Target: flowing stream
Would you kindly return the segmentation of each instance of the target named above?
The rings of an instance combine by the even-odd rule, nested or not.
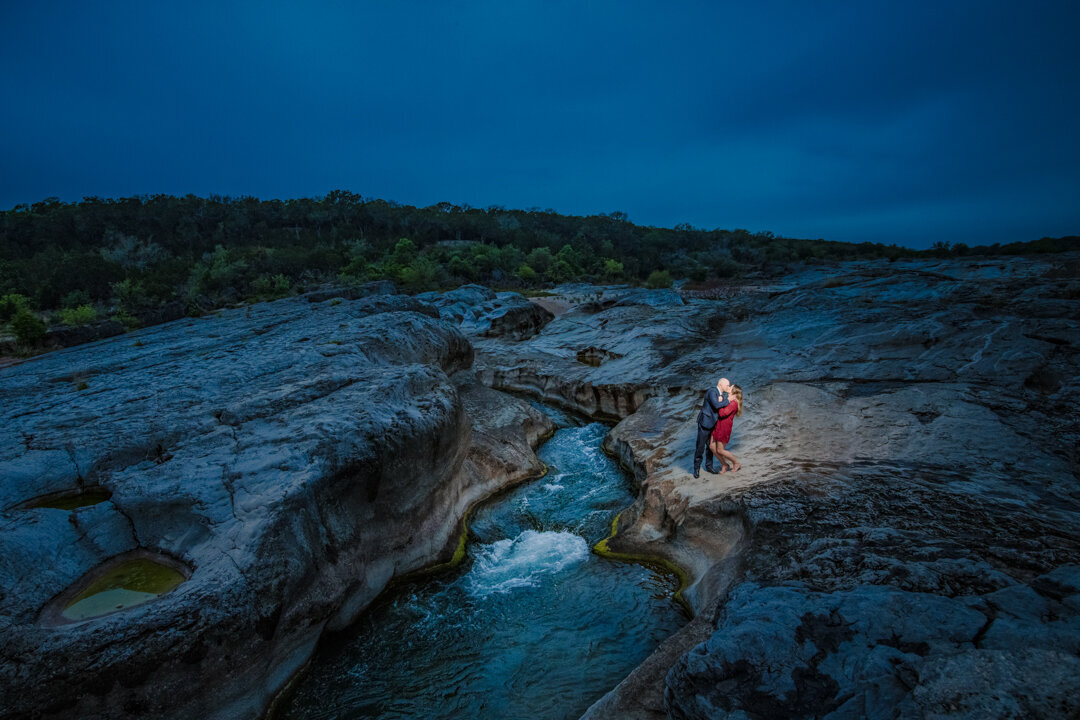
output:
[[[616,512],[633,501],[626,475],[600,448],[608,427],[597,423],[582,425],[555,409],[538,405],[559,427],[538,453],[550,470],[545,477],[518,487],[481,506],[471,518],[468,560],[450,572],[401,585],[379,599],[350,630],[321,643],[310,667],[278,715],[282,718],[492,718],[575,718],[643,661],[661,641],[678,630],[686,620],[673,598],[675,579],[647,567],[604,559],[590,552],[590,546],[607,535]]]

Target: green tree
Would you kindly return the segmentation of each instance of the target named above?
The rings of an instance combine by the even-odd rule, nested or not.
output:
[[[130,278],[125,278],[124,280],[116,283],[112,283],[111,288],[114,296],[117,302],[125,313],[133,314],[140,310],[146,305],[147,299],[145,292],[141,283]]]
[[[268,273],[261,275],[253,282],[252,287],[258,297],[266,299],[275,299],[287,296],[291,291],[291,284],[288,278],[283,274],[278,274],[271,277]]]
[[[548,272],[548,274],[555,282],[562,283],[574,281],[578,278],[578,274],[575,268],[570,265],[566,260],[560,258],[555,260]]]
[[[407,266],[413,261],[417,254],[417,248],[415,243],[411,240],[407,238],[401,238],[396,243],[389,259],[394,264],[403,266]]]
[[[646,286],[653,289],[664,288],[670,288],[673,284],[673,280],[669,271],[665,270],[655,270],[651,272],[646,281]]]
[[[211,294],[235,286],[247,267],[247,263],[233,252],[218,244],[212,252],[204,254],[201,262],[194,267],[190,274],[189,285],[194,293]]]
[[[740,265],[727,254],[720,254],[714,260],[712,264],[712,270],[718,278],[729,278],[737,275],[740,269]]]
[[[452,255],[448,264],[448,270],[454,276],[470,280],[477,280],[477,274],[475,268],[470,260],[460,254],[456,254]]]
[[[24,296],[17,293],[8,293],[0,298],[0,322],[8,322],[20,311],[24,310],[29,311],[29,300]]]
[[[89,294],[85,290],[79,289],[68,293],[61,301],[62,307],[67,308],[76,308],[84,305],[88,305],[92,303],[92,299]]]
[[[415,257],[408,265],[401,269],[396,279],[404,289],[413,292],[420,292],[435,289],[436,285],[436,280],[440,267],[428,257],[421,255]]]
[[[97,312],[94,307],[88,304],[84,304],[74,308],[63,308],[57,313],[61,323],[72,326],[84,325],[97,321]]]
[[[605,278],[612,279],[617,279],[622,277],[624,273],[624,267],[622,263],[612,259],[607,259],[604,263],[603,273]]]
[[[560,249],[556,255],[556,259],[564,261],[578,272],[580,272],[581,263],[581,255],[571,244],[565,244]]]
[[[10,323],[11,328],[20,344],[28,346],[37,344],[46,334],[46,325],[36,314],[25,308],[20,308],[12,317]]]
[[[517,269],[516,274],[521,280],[527,283],[533,283],[537,281],[539,277],[535,270],[531,266],[526,263],[522,263]]]
[[[542,246],[532,250],[526,257],[527,264],[540,274],[546,274],[554,262],[554,256],[546,246]]]

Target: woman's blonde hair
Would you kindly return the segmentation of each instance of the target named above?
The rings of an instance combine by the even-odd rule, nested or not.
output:
[[[742,414],[744,408],[742,388],[738,385],[732,385],[732,394],[738,405],[735,415],[738,417]]]

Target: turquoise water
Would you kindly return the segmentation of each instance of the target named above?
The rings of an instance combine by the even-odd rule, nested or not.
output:
[[[544,407],[561,427],[539,453],[550,470],[543,478],[520,487],[481,507],[471,520],[467,561],[449,573],[402,586],[385,595],[347,632],[322,643],[310,667],[279,716],[286,718],[577,718],[593,702],[618,683],[664,639],[679,629],[686,619],[672,599],[676,580],[646,567],[603,559],[589,552],[590,546],[607,535],[615,514],[633,501],[625,474],[599,448],[608,428],[599,424],[576,425],[570,417]]]

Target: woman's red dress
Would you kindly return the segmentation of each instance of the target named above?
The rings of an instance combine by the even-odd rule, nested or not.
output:
[[[729,442],[733,424],[734,415],[738,410],[738,402],[732,399],[729,404],[718,411],[718,421],[714,427],[711,436],[713,440],[725,444]]]

